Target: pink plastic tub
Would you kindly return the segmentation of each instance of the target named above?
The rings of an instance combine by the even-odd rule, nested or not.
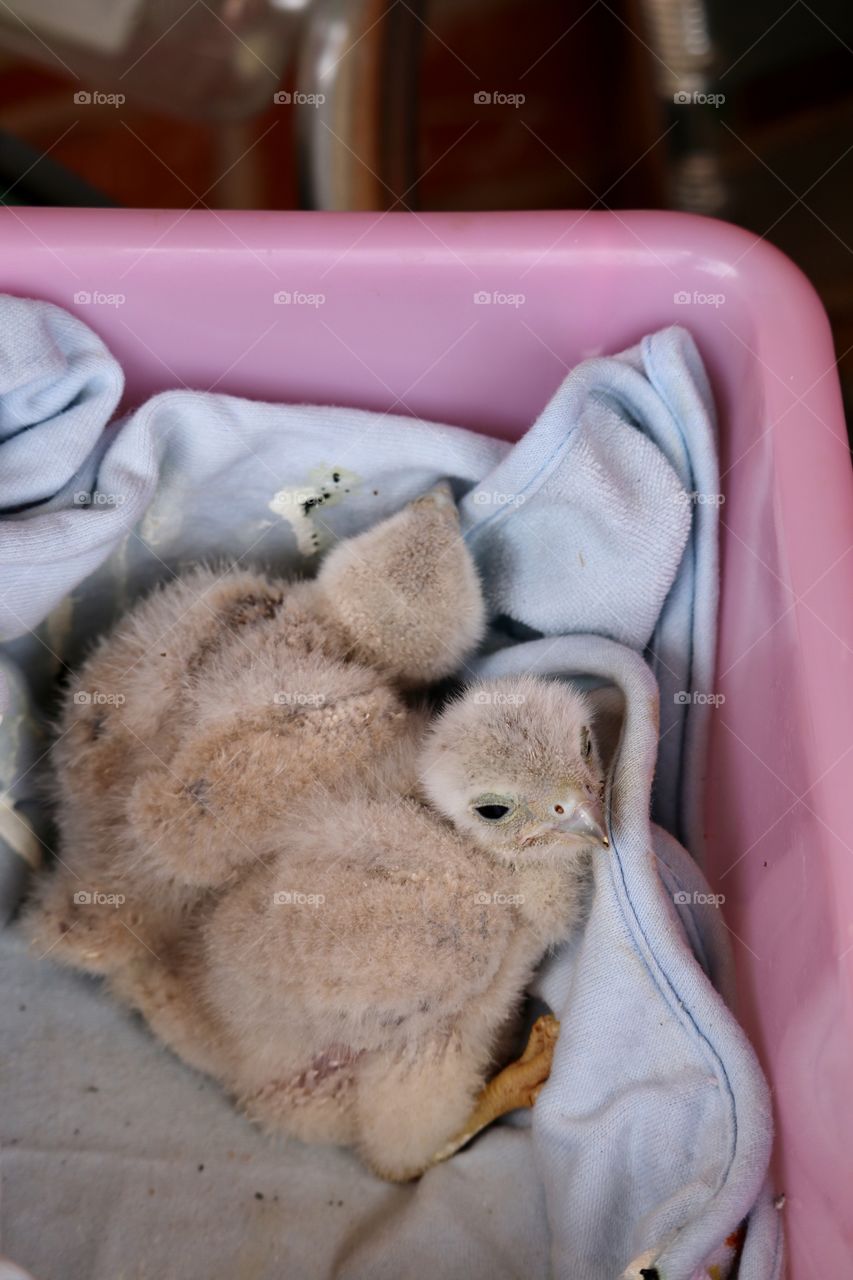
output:
[[[387,215],[28,210],[0,209],[1,288],[46,298],[76,311],[103,336],[126,370],[129,403],[168,387],[213,388],[263,399],[345,403],[420,415],[515,438],[536,415],[571,365],[589,354],[617,351],[659,326],[678,321],[693,331],[710,370],[720,411],[723,482],[722,585],[717,691],[726,699],[714,712],[708,809],[709,877],[724,899],[740,979],[742,1015],[773,1084],[779,1130],[776,1183],[784,1194],[792,1280],[824,1280],[853,1274],[853,852],[853,787],[850,782],[853,495],[833,349],[826,318],[811,287],[791,263],[766,243],[728,225],[682,215],[594,213]]]

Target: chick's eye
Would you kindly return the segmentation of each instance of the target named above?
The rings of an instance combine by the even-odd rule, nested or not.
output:
[[[592,746],[592,742],[589,730],[585,725],[581,732],[581,750],[582,758],[587,759],[590,755]]]
[[[475,807],[475,811],[479,816],[488,821],[496,821],[504,817],[509,811],[509,806],[498,804],[485,804]]]

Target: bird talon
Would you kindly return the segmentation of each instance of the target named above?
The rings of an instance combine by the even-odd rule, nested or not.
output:
[[[519,1059],[509,1065],[490,1082],[490,1086],[501,1099],[502,1110],[497,1114],[503,1114],[517,1107],[532,1107],[549,1077],[560,1026],[559,1021],[549,1013],[537,1019],[532,1028],[524,1051]]]
[[[537,1018],[531,1029],[526,1046],[518,1062],[527,1062],[541,1054],[548,1053],[550,1058],[559,1036],[560,1028],[560,1021],[550,1013]]]
[[[431,1161],[433,1165],[446,1161],[495,1120],[517,1108],[532,1108],[549,1077],[560,1026],[559,1021],[551,1014],[538,1017],[531,1030],[527,1045],[520,1058],[506,1067],[485,1086],[465,1129],[441,1148]]]

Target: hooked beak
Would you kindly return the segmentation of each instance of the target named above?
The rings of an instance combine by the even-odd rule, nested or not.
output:
[[[602,803],[597,800],[572,802],[564,804],[565,812],[561,817],[556,815],[538,826],[523,843],[531,843],[544,834],[552,832],[575,837],[586,842],[598,844],[605,848],[609,848],[609,840],[606,833],[606,828]]]
[[[555,829],[563,833],[571,834],[590,839],[608,849],[609,841],[607,836],[602,801],[595,800],[577,805],[556,822]]]

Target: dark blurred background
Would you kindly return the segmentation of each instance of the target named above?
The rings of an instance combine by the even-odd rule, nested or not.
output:
[[[848,405],[853,403],[853,8],[848,1],[686,0],[431,0],[32,0],[0,2],[0,193],[5,204],[110,204],[153,207],[386,209],[671,208],[700,212],[737,222],[781,247],[810,275],[830,313]]]

